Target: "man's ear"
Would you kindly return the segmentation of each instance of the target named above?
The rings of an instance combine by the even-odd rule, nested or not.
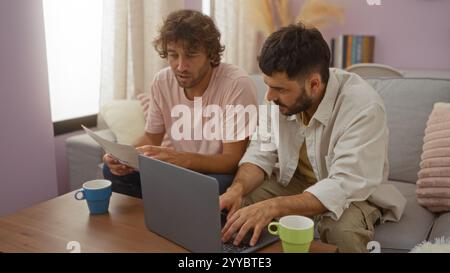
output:
[[[307,83],[309,87],[311,95],[314,95],[318,93],[321,87],[321,77],[320,73],[315,72],[310,74],[307,80]]]

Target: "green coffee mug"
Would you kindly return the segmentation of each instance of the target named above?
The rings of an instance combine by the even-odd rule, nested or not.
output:
[[[287,253],[305,253],[309,252],[310,245],[313,239],[314,235],[314,222],[310,218],[302,216],[296,215],[283,216],[278,222],[271,222],[268,226],[268,230],[271,234],[279,236],[282,242],[283,251]]]

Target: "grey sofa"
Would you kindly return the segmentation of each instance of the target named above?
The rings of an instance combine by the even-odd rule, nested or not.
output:
[[[420,159],[426,122],[435,102],[450,102],[450,80],[429,79],[421,78],[368,78],[367,80],[379,93],[384,100],[387,111],[388,121],[390,132],[389,156],[390,166],[390,180],[408,200],[405,212],[400,222],[396,223],[389,222],[376,227],[375,240],[379,242],[382,252],[408,252],[420,242],[444,236],[450,239],[450,213],[434,214],[419,205],[416,200],[415,194],[417,175]],[[85,134],[67,138],[67,147],[71,190],[79,188],[84,181],[102,176],[100,167],[102,152],[99,146],[93,141]],[[260,101],[262,101],[266,88],[260,76],[252,76],[257,87]],[[103,136],[112,140],[114,136],[110,130],[106,129],[98,132]]]

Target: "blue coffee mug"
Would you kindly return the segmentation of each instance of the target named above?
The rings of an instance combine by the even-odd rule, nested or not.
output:
[[[91,214],[103,214],[108,212],[110,197],[112,194],[111,181],[107,180],[91,180],[83,184],[83,188],[75,193],[75,199],[80,200],[86,200],[89,210]]]

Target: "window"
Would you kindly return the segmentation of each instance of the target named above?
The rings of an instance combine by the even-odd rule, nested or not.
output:
[[[206,15],[210,16],[211,14],[211,0],[202,0],[202,12]]]
[[[46,41],[52,117],[53,122],[62,121],[97,114],[99,105],[101,49],[103,1],[97,0],[43,0]]]

